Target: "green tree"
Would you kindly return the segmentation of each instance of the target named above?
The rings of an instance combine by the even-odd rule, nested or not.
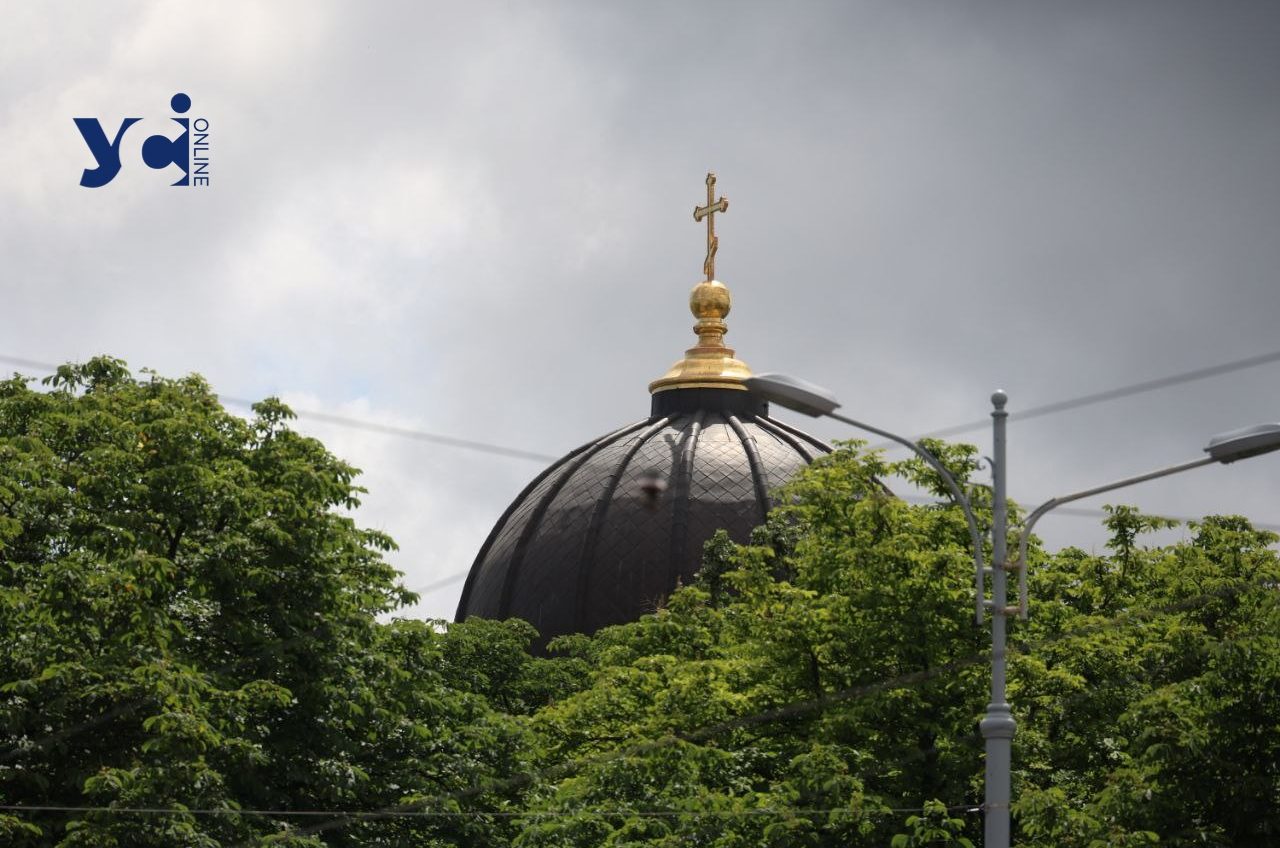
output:
[[[781,493],[779,506],[745,547],[718,535],[707,544],[702,575],[654,615],[586,637],[565,638],[552,645],[588,663],[589,685],[532,715],[543,774],[515,844],[540,848],[606,845],[802,846],[980,844],[983,765],[977,723],[988,697],[987,632],[972,625],[971,564],[964,518],[948,504],[915,506],[887,495],[879,482],[895,473],[942,494],[941,482],[920,462],[888,463],[853,446],[817,462]],[[1014,746],[1017,844],[1032,846],[1272,845],[1280,824],[1280,623],[1276,537],[1237,517],[1212,517],[1192,526],[1188,540],[1166,547],[1143,547],[1143,535],[1172,523],[1117,506],[1109,511],[1110,551],[1100,556],[1069,548],[1052,556],[1031,545],[1033,614],[1028,623],[1013,621],[1010,691],[1020,729]],[[973,449],[930,445],[962,480],[976,469]],[[988,522],[989,496],[976,489],[979,518]]]
[[[535,848],[704,845],[722,848],[981,844],[982,744],[976,725],[987,699],[987,631],[972,624],[971,565],[966,521],[950,503],[911,505],[888,494],[881,481],[896,475],[943,495],[937,475],[917,460],[892,463],[850,444],[801,473],[747,546],[717,535],[706,546],[703,572],[655,614],[593,635],[557,639],[558,658],[531,657],[534,629],[522,622],[381,621],[410,598],[382,557],[392,541],[355,525],[356,471],[288,427],[288,408],[265,400],[249,421],[227,414],[200,378],[135,377],[115,359],[62,368],[43,392],[18,377],[0,384],[0,766],[2,803],[114,809],[0,813],[0,841],[18,846],[453,845]],[[1015,839],[1030,848],[1274,845],[1280,832],[1280,568],[1274,536],[1230,515],[1195,522],[1176,545],[1146,546],[1147,534],[1172,522],[1114,506],[1107,552],[1031,550],[1032,618],[1011,623],[1010,692],[1019,726],[1014,755]],[[956,476],[966,481],[977,469],[973,448],[930,443]],[[306,809],[429,814],[307,819],[285,813]],[[989,521],[989,496],[973,488],[980,520]],[[139,806],[180,810],[159,816],[125,812]]]
[[[880,480],[897,470],[928,486],[940,483],[919,463],[886,464],[879,456],[846,449],[819,461],[781,494],[782,503],[747,546],[732,545],[722,534],[708,542],[704,570],[697,584],[677,591],[658,614],[595,635],[562,639],[551,646],[583,658],[593,669],[589,686],[533,715],[541,756],[555,776],[530,797],[531,813],[517,846],[643,845],[790,846],[886,845],[901,826],[897,808],[922,808],[934,796],[972,804],[981,763],[970,738],[985,684],[981,668],[956,664],[981,648],[982,636],[971,624],[971,564],[965,520],[949,505],[913,507],[887,494]],[[973,467],[972,451],[956,448],[942,451],[961,476]]]
[[[1187,542],[1149,549],[1137,544],[1143,533],[1170,525],[1124,506],[1109,509],[1110,556],[1092,556],[1073,548],[1040,560],[1032,571],[1036,613],[1021,634],[1025,646],[1012,664],[1013,700],[1027,713],[1015,744],[1019,818],[1030,846],[1146,845],[1259,846],[1276,844],[1280,831],[1280,689],[1280,563],[1273,548],[1277,535],[1254,529],[1241,517],[1219,516],[1192,525]]]
[[[527,739],[515,721],[490,708],[486,699],[445,682],[446,640],[437,627],[409,620],[380,625],[378,617],[413,599],[383,557],[391,538],[356,526],[346,512],[358,505],[357,471],[287,426],[291,412],[275,399],[259,403],[250,421],[226,413],[201,378],[134,377],[121,361],[101,358],[59,369],[42,392],[18,376],[0,384],[0,684],[0,796],[5,804],[217,810],[220,815],[57,811],[9,814],[0,818],[0,840],[9,845],[118,846],[207,846],[241,844],[352,845],[398,844],[410,835],[442,844],[501,844],[506,822],[482,814],[507,799],[470,792],[471,818],[358,820],[314,830],[314,819],[236,814],[238,810],[378,810],[410,797],[464,791],[494,775],[519,774]]]

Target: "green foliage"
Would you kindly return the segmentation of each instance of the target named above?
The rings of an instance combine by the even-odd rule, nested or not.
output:
[[[117,810],[0,813],[0,843],[17,846],[520,846],[524,848],[703,845],[718,848],[980,845],[983,762],[977,723],[988,699],[987,631],[973,626],[970,541],[964,516],[947,502],[914,507],[890,495],[882,482],[896,475],[945,497],[943,481],[920,460],[892,463],[852,442],[799,475],[746,546],[717,533],[706,545],[702,572],[652,616],[593,635],[558,638],[553,659],[529,655],[537,634],[525,622],[385,620],[410,598],[382,557],[392,540],[356,526],[346,513],[358,504],[357,472],[287,426],[292,413],[275,399],[258,404],[250,422],[225,413],[201,379],[135,378],[121,362],[104,358],[60,369],[42,392],[18,378],[0,383],[0,728],[0,802]],[[1280,566],[1273,536],[1229,515],[1190,525],[1181,543],[1149,548],[1146,534],[1173,524],[1122,505],[1108,509],[1109,550],[1102,556],[1071,548],[1049,556],[1031,541],[1031,620],[1011,623],[1009,692],[1018,723],[1014,754],[1015,841],[1029,848],[1128,846],[1265,846],[1280,842]],[[982,523],[990,523],[988,491],[968,480],[979,469],[973,448],[933,442],[929,446],[970,490]],[[422,811],[431,815],[317,819],[242,814],[246,810]],[[146,807],[174,810],[162,816],[120,812]]]
[[[470,619],[465,622],[449,626],[438,638],[441,644],[440,659],[436,668],[446,685],[455,690],[475,694],[504,713],[512,715],[527,715],[566,696],[580,687],[588,672],[588,664],[582,659],[553,659],[531,656],[530,650],[537,634],[533,626],[521,620],[500,621]]]
[[[926,477],[913,463],[895,467],[850,448],[820,461],[780,495],[782,503],[747,546],[734,545],[721,533],[707,543],[703,570],[696,584],[677,591],[659,614],[585,638],[562,639],[556,644],[593,664],[589,686],[533,714],[544,765],[555,775],[530,796],[531,812],[546,816],[528,821],[516,844],[533,846],[610,845],[822,846],[887,844],[894,833],[894,807],[917,807],[946,790],[968,799],[981,765],[971,738],[985,683],[980,667],[951,667],[982,647],[982,635],[970,624],[971,560],[965,521],[951,506],[912,507],[889,495],[880,480],[896,470]],[[957,447],[946,455],[963,474],[973,454]]]
[[[1071,549],[1037,564],[1031,584],[1037,610],[1026,629],[1023,653],[1014,660],[1012,701],[1023,709],[1014,755],[1022,787],[1016,809],[1029,846],[1147,845],[1270,845],[1280,833],[1280,816],[1274,803],[1280,784],[1275,766],[1280,757],[1280,621],[1276,589],[1280,582],[1274,534],[1253,529],[1244,518],[1220,515],[1191,526],[1190,540],[1164,549],[1139,546],[1140,534],[1172,524],[1119,506],[1108,510],[1112,554],[1102,558]]]
[[[886,494],[880,481],[895,473],[938,493],[946,491],[932,469],[916,460],[890,464],[851,445],[811,467],[779,495],[782,504],[744,547],[718,534],[706,544],[703,573],[654,616],[558,644],[591,665],[588,686],[532,714],[543,774],[516,844],[532,846],[644,845],[787,846],[980,844],[983,762],[976,724],[988,697],[987,633],[972,626],[971,565],[966,522],[952,505],[911,506]],[[1275,602],[1280,573],[1272,536],[1235,517],[1214,517],[1192,527],[1191,539],[1166,548],[1144,548],[1143,535],[1173,523],[1115,506],[1107,518],[1112,551],[1097,557],[1072,548],[1051,557],[1031,545],[1033,614],[1029,623],[1013,622],[1010,690],[1019,726],[1015,747],[1015,829],[1018,844],[1031,846],[1270,845],[1276,841],[1280,784],[1280,622]],[[977,469],[973,449],[936,443],[930,446],[962,481]],[[988,522],[989,494],[971,486],[980,521]],[[900,809],[918,809],[901,825]]]
[[[923,846],[954,845],[960,848],[973,848],[973,842],[967,838],[959,835],[963,831],[965,823],[962,818],[952,817],[944,803],[935,799],[925,803],[921,814],[908,817],[905,822],[911,832],[895,835],[891,842],[891,848],[923,848]]]
[[[257,405],[253,421],[226,414],[201,378],[133,377],[120,361],[102,358],[60,368],[41,393],[19,377],[0,383],[0,728],[0,796],[5,804],[225,810],[225,815],[35,812],[0,817],[0,840],[11,846],[209,846],[238,844],[347,845],[391,844],[415,835],[480,843],[508,825],[489,821],[359,821],[308,839],[304,831],[315,820],[239,815],[237,809],[381,809],[414,795],[464,790],[489,776],[519,773],[526,739],[514,720],[489,708],[487,694],[446,679],[448,651],[466,641],[466,628],[444,635],[422,622],[379,623],[377,617],[412,599],[381,555],[393,545],[385,535],[359,528],[343,512],[358,505],[357,471],[287,426],[292,413],[275,399]],[[479,794],[472,802],[480,813],[506,801]],[[530,700],[549,685],[529,682],[518,696]],[[528,636],[515,626],[508,641]]]

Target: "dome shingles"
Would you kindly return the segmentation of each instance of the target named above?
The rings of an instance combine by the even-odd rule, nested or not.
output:
[[[822,442],[768,417],[767,406],[745,392],[711,388],[654,394],[653,415],[573,451],[533,481],[502,516],[479,553],[464,588],[456,617],[524,618],[540,631],[539,647],[556,635],[594,630],[636,618],[659,607],[679,582],[690,582],[700,565],[703,543],[720,527],[738,542],[746,542],[752,528],[762,522],[769,506],[769,493],[827,448]],[[643,484],[655,475],[666,482],[665,491],[656,494]]]

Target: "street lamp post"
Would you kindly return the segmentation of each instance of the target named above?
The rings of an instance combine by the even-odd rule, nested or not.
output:
[[[985,743],[984,844],[988,848],[1006,848],[1010,845],[1011,751],[1016,725],[1006,694],[1006,661],[1007,617],[1012,614],[1027,617],[1026,552],[1032,528],[1044,514],[1066,503],[1216,462],[1225,464],[1280,449],[1280,424],[1263,424],[1216,435],[1205,449],[1209,456],[1045,501],[1022,522],[1017,557],[1008,561],[1007,469],[1006,454],[1007,393],[998,390],[992,395],[993,443],[992,469],[993,479],[991,600],[985,600],[982,536],[969,501],[957,481],[930,451],[913,441],[835,413],[840,405],[832,393],[807,381],[781,374],[762,374],[746,379],[746,388],[765,399],[807,415],[827,417],[894,441],[912,450],[938,472],[966,517],[972,542],[975,579],[975,617],[981,625],[985,608],[991,612],[992,651],[991,697],[979,726]],[[1018,573],[1018,604],[1008,605],[1007,578],[1010,571]]]
[[[1010,564],[1009,569],[1019,571],[1019,600],[1017,609],[1024,619],[1027,614],[1026,554],[1031,531],[1040,518],[1055,508],[1077,500],[1215,463],[1226,464],[1271,452],[1280,449],[1280,424],[1269,423],[1242,428],[1215,435],[1204,449],[1208,456],[1123,479],[1066,495],[1054,497],[1038,506],[1022,521],[1017,558]]]
[[[1012,744],[1017,727],[1006,694],[1006,660],[1007,618],[1010,610],[1007,604],[1007,541],[1006,410],[1007,396],[1002,390],[992,394],[993,445],[992,468],[993,477],[991,599],[991,693],[986,712],[979,725],[985,748],[984,847],[1008,846],[1010,838],[1011,774]],[[979,603],[983,601],[981,583],[976,586]]]

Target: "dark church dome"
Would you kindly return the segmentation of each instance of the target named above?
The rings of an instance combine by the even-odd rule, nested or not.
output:
[[[736,541],[746,542],[752,528],[763,522],[771,493],[817,456],[829,450],[822,442],[768,416],[767,405],[745,391],[698,389],[654,394],[651,416],[584,445],[559,460],[528,485],[498,521],[476,559],[463,592],[457,617],[525,618],[546,638],[566,633],[591,632],[608,625],[633,620],[654,609],[681,582],[688,583],[700,565],[702,544],[721,527]],[[653,481],[666,483],[658,492]]]
[[[709,220],[706,280],[695,287],[689,300],[699,341],[666,375],[651,384],[651,415],[575,449],[534,479],[501,516],[478,554],[463,591],[456,617],[523,618],[539,629],[541,645],[556,635],[593,632],[605,626],[633,620],[658,607],[680,582],[689,583],[700,567],[703,542],[723,527],[736,542],[747,542],[751,529],[764,521],[771,493],[829,447],[821,441],[769,416],[767,403],[747,391],[742,381],[751,373],[723,342],[730,305],[729,289],[713,279],[716,245],[712,215],[727,208],[727,200],[713,201],[714,175],[708,175],[708,203],[695,211],[695,218]]]

